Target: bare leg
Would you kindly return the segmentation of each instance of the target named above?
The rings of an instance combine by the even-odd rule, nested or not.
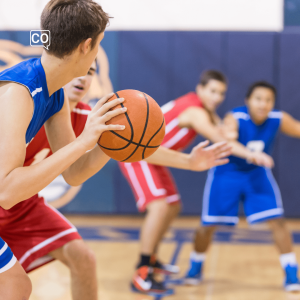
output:
[[[29,278],[20,264],[18,262],[10,269],[0,274],[0,300],[28,300],[30,296],[32,288],[31,282]]]
[[[194,240],[194,248],[195,252],[202,253],[206,252],[212,240],[214,232],[216,227],[214,226],[204,226],[206,227],[201,227],[197,229],[196,230]]]
[[[62,247],[50,253],[53,257],[59,260],[67,266],[69,267],[71,275],[71,284],[72,294],[73,300],[80,300],[84,299],[93,300],[97,300],[98,298],[97,278],[96,271],[96,259],[94,254],[87,246],[82,240],[73,240]]]
[[[181,209],[179,204],[170,205],[163,199],[152,202],[148,204],[146,217],[142,226],[141,231],[140,237],[141,241],[141,253],[145,255],[152,255],[157,247],[164,234],[168,228],[170,223],[178,213]]]
[[[282,254],[288,253],[292,252],[292,240],[291,235],[287,228],[283,219],[276,219],[268,221],[268,225],[269,225],[272,232],[274,241],[281,255]]]

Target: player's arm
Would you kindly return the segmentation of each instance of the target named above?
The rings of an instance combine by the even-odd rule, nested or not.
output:
[[[109,106],[100,105],[98,113],[91,119],[95,129],[89,127],[85,135],[80,138],[75,140],[52,155],[39,163],[27,167],[23,167],[26,151],[26,144],[25,140],[26,132],[33,114],[33,102],[31,97],[26,88],[20,85],[13,83],[9,83],[1,86],[0,91],[0,138],[1,142],[0,147],[0,206],[5,209],[9,209],[16,204],[36,194],[49,184],[75,161],[94,145],[103,131],[110,130],[108,125],[104,125],[107,120],[106,112],[109,110]],[[62,126],[61,130],[65,129]]]
[[[161,146],[157,151],[145,160],[149,163],[159,165],[176,168],[189,170],[196,171],[202,171],[206,170],[215,166],[222,165],[228,163],[228,159],[226,159],[231,153],[231,149],[226,142],[222,142],[214,144],[208,147],[209,141],[204,142],[200,143],[192,149],[191,153],[187,154],[177,151],[165,148]]]
[[[297,138],[300,138],[300,121],[299,121],[295,119],[289,114],[285,112],[282,112],[281,128],[281,132],[289,136]]]
[[[75,135],[70,120],[70,115],[67,96],[65,92],[65,102],[63,109],[47,121],[45,125],[47,136],[52,152],[55,154],[67,145],[76,141],[83,143],[86,150],[85,152],[74,156],[73,163],[63,170],[62,175],[67,183],[72,186],[76,186],[81,184],[96,173],[107,163],[110,158],[103,152],[97,144],[97,142],[101,134],[105,130],[122,130],[124,126],[116,125],[105,125],[106,122],[115,116],[125,112],[122,108],[116,109],[112,111],[107,111],[111,108],[124,101],[123,97],[109,102],[106,101],[113,95],[111,94],[106,96],[99,100],[88,116],[84,130],[79,137],[75,140]],[[102,131],[98,129],[100,124],[102,127]],[[99,125],[99,116],[102,119]]]
[[[219,127],[214,124],[210,118],[209,114],[202,108],[196,107],[189,107],[179,115],[179,127],[185,127],[192,128],[200,135],[204,137],[212,142],[219,142],[224,141],[224,137],[223,137]]]
[[[255,152],[251,151],[246,147],[242,144],[237,141],[239,136],[238,129],[238,121],[234,118],[233,114],[230,113],[225,116],[224,121],[223,120],[224,125],[222,129],[223,135],[232,147],[232,153],[233,155],[244,159],[251,163],[270,168],[274,166],[274,162],[272,157],[263,152]]]

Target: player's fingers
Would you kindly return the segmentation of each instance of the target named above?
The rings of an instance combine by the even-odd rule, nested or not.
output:
[[[119,108],[112,111],[109,111],[102,116],[102,120],[105,122],[109,121],[110,120],[114,117],[121,114],[125,113],[127,110],[127,108],[125,107],[121,108]]]
[[[230,152],[232,151],[232,147],[230,145],[226,144],[224,145],[219,147],[214,150],[216,151],[214,151],[217,156],[219,153],[226,152]]]
[[[216,157],[218,159],[225,158],[231,155],[231,150],[226,150],[228,151],[224,151],[217,154]]]
[[[214,166],[218,166],[226,164],[229,162],[229,159],[217,159],[219,160],[215,160],[214,165]]]
[[[201,142],[193,148],[197,149],[196,150],[205,148],[206,147],[209,145],[209,141],[207,140],[202,142]]]
[[[102,105],[102,107],[98,109],[98,111],[96,113],[97,115],[102,116],[108,112],[109,110],[122,103],[123,101],[124,103],[124,98],[118,98],[116,99],[115,99]]]
[[[105,126],[103,131],[111,131],[120,130],[124,130],[125,128],[125,126],[124,125],[120,125],[110,124]]]
[[[111,93],[105,96],[100,99],[99,100],[96,104],[93,109],[93,111],[96,111],[104,105],[114,94],[115,93]]]

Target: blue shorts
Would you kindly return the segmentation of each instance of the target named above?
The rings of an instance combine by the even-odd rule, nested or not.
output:
[[[14,266],[17,260],[16,259],[11,250],[5,242],[0,238],[0,273],[2,273],[8,270]]]
[[[202,213],[202,225],[234,225],[238,223],[239,202],[243,200],[244,211],[250,224],[274,218],[282,217],[283,211],[281,196],[280,191],[270,169],[259,167],[247,172],[235,171],[222,171],[222,167],[210,169],[207,179],[204,191]]]

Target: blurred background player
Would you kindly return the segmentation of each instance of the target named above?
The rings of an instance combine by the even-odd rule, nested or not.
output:
[[[179,273],[179,267],[161,263],[157,257],[157,253],[159,245],[165,233],[168,229],[171,223],[180,211],[180,196],[177,190],[176,185],[169,170],[162,165],[169,166],[162,161],[161,166],[156,165],[151,157],[145,161],[133,163],[119,163],[121,170],[131,187],[137,203],[137,207],[140,212],[146,211],[146,216],[142,226],[140,235],[141,249],[140,259],[138,263],[136,272],[132,280],[132,289],[144,291],[140,284],[140,275],[151,272],[153,267],[155,273],[174,274]],[[219,132],[219,128],[215,125],[219,124],[220,120],[216,113],[216,109],[224,100],[227,87],[225,76],[221,73],[213,70],[205,71],[201,76],[200,81],[196,88],[196,92],[191,92],[177,99],[166,104],[162,108],[166,123],[166,134],[162,146],[178,151],[182,150],[188,146],[198,133],[215,142],[223,141],[224,139]]]
[[[249,87],[246,97],[246,105],[232,110],[225,118],[224,134],[229,140],[238,141],[244,146],[240,153],[245,159],[230,156],[230,163],[225,166],[215,167],[210,170],[207,179],[203,196],[202,225],[196,232],[193,251],[190,257],[190,268],[185,279],[186,284],[198,284],[202,279],[202,271],[206,252],[210,244],[217,225],[234,225],[238,223],[239,202],[243,200],[244,210],[249,224],[266,221],[270,227],[273,234],[273,239],[280,253],[280,261],[286,276],[284,286],[287,291],[300,291],[300,285],[297,275],[298,265],[292,247],[292,238],[283,220],[283,209],[280,191],[270,169],[252,164],[250,160],[252,153],[263,153],[265,159],[271,161],[270,155],[273,149],[275,139],[279,131],[293,137],[300,138],[300,122],[294,119],[288,114],[274,109],[276,94],[276,88],[268,82],[257,82]]]

